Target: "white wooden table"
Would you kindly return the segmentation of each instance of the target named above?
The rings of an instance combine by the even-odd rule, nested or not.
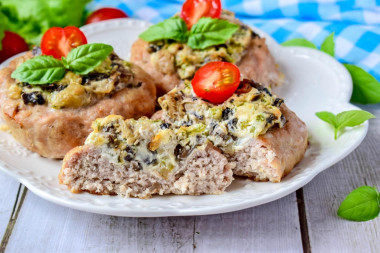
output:
[[[352,189],[363,185],[380,186],[380,105],[362,106],[362,108],[375,114],[378,118],[370,121],[369,133],[361,145],[355,151],[342,161],[328,169],[303,188],[279,200],[260,206],[236,212],[216,215],[187,217],[149,218],[127,218],[93,214],[74,210],[53,204],[38,197],[10,177],[0,173],[1,190],[0,195],[0,231],[2,238],[0,252],[166,252],[324,252],[380,252],[380,217],[372,221],[361,223],[349,222],[337,217],[336,212],[342,200]]]

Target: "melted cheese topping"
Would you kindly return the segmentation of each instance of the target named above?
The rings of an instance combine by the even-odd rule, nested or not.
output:
[[[185,82],[183,88],[176,88],[165,95],[158,100],[164,112],[164,118],[177,127],[185,125],[189,125],[197,123],[203,123],[206,127],[207,138],[216,146],[222,149],[226,152],[234,152],[242,147],[244,143],[252,138],[256,138],[260,135],[264,134],[272,127],[276,125],[282,127],[285,123],[285,119],[282,115],[280,108],[282,100],[271,94],[269,90],[257,84],[248,87],[249,91],[238,94],[236,93],[222,104],[216,105],[208,102],[196,97],[189,82]]]
[[[66,74],[63,79],[56,83],[40,85],[32,85],[25,83],[16,82],[9,87],[7,95],[12,99],[22,99],[25,104],[34,105],[38,104],[41,105],[46,103],[51,107],[55,109],[66,108],[76,108],[86,106],[95,102],[100,99],[126,87],[137,87],[140,85],[133,81],[133,74],[129,63],[119,58],[114,54],[112,54],[107,58],[89,74],[82,76],[69,71]]]
[[[285,122],[280,109],[281,100],[272,95],[269,90],[255,83],[244,80],[235,94],[222,104],[214,105],[196,97],[193,93],[191,86],[187,83],[184,88],[176,88],[158,100],[163,109],[166,122],[159,120],[153,120],[143,117],[137,120],[131,119],[124,120],[122,116],[112,115],[94,121],[92,125],[93,131],[86,140],[86,144],[102,148],[102,154],[107,156],[112,163],[122,164],[136,170],[149,170],[164,178],[170,177],[173,171],[181,165],[195,148],[202,148],[209,142],[218,147],[225,153],[231,153],[241,149],[251,139],[263,134],[276,125],[282,127]]]
[[[244,25],[234,18],[233,12],[223,11],[221,18],[240,25],[240,28],[223,44],[215,46],[211,46],[205,49],[197,50],[190,48],[187,44],[164,40],[156,41],[149,44],[148,50],[151,54],[150,60],[157,70],[164,74],[172,74],[177,73],[181,79],[191,79],[194,75],[197,69],[209,62],[218,61],[227,61],[235,64],[241,61],[251,41],[252,37],[257,35],[253,33],[251,29]]]
[[[200,136],[205,128],[205,125],[200,124],[189,127],[169,128],[161,121],[157,120],[153,120],[143,117],[138,120],[130,119],[124,120],[121,116],[111,115],[104,118],[98,119],[92,123],[93,131],[86,140],[85,144],[97,146],[102,149],[102,154],[107,156],[111,162],[131,166],[136,170],[151,170],[156,172],[162,177],[167,178],[176,167],[177,169],[179,165],[186,157],[184,153],[188,154],[192,150],[203,144],[206,140]]]

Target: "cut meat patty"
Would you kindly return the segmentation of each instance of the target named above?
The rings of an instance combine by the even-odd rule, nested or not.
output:
[[[293,169],[296,164],[301,161],[306,151],[308,145],[307,136],[307,128],[304,122],[299,119],[295,113],[290,110],[283,104],[281,110],[287,121],[283,128],[272,128],[265,134],[256,138],[251,139],[245,147],[231,156],[229,156],[229,161],[235,164],[233,171],[234,175],[245,176],[252,178],[256,181],[265,181],[278,182]]]
[[[242,150],[230,154],[224,153],[231,165],[234,175],[248,177],[256,181],[263,181],[280,182],[282,178],[291,172],[295,165],[301,161],[306,151],[308,144],[308,132],[305,123],[292,111],[283,103],[281,110],[287,121],[283,128],[275,127],[271,129],[266,133],[256,138],[252,138],[245,146]],[[155,120],[166,120],[162,110],[155,113],[151,118]]]
[[[270,93],[268,89],[254,82],[247,80],[243,80],[235,94],[222,104],[215,105],[194,96],[191,85],[185,84],[174,89],[164,96],[159,98],[159,102],[163,110],[155,113],[151,119],[159,119],[171,124],[179,126],[201,123],[206,125],[208,139],[223,152],[233,167],[233,171],[235,175],[250,177],[257,181],[264,181],[279,182],[303,157],[308,145],[307,139],[308,135],[307,128],[304,122],[284,104],[283,100]]]
[[[149,198],[154,194],[186,194],[190,195],[211,194],[220,194],[230,185],[233,179],[231,168],[225,156],[216,148],[206,142],[205,144],[194,128],[168,129],[166,124],[158,121],[152,121],[146,118],[141,118],[136,121],[131,120],[123,121],[120,116],[111,115],[103,119],[98,119],[93,126],[94,130],[86,140],[86,145],[73,149],[65,156],[59,178],[61,184],[66,184],[71,191],[76,192],[86,191],[96,194],[105,194],[110,195],[115,194],[127,197]],[[187,139],[186,135],[192,136]]]

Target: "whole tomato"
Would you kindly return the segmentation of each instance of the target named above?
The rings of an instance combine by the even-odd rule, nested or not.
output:
[[[1,42],[2,46],[2,50],[0,50],[0,63],[4,61],[12,56],[25,51],[29,50],[29,46],[23,38],[17,34],[9,31],[5,31],[5,35],[2,41]]]
[[[86,24],[94,23],[97,22],[105,20],[120,18],[127,18],[128,16],[127,14],[120,10],[115,8],[101,8],[92,13],[86,20]]]

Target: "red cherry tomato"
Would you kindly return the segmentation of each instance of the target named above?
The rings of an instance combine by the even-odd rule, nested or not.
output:
[[[86,24],[94,23],[97,22],[105,20],[113,19],[118,18],[127,18],[128,16],[127,14],[120,10],[115,8],[101,8],[92,13],[86,20]]]
[[[203,66],[196,72],[194,77],[191,83],[194,91],[196,95],[215,104],[222,103],[230,97],[235,92],[239,85],[240,81],[240,71],[234,64],[226,62],[210,62]]]
[[[0,50],[0,63],[4,61],[12,56],[25,51],[29,50],[28,44],[25,41],[22,37],[15,33],[7,31],[5,31],[5,34],[3,39],[1,42],[2,46],[2,50]]]
[[[73,26],[69,26],[64,28],[56,27],[51,28],[46,31],[42,38],[41,45],[41,50],[44,55],[51,55],[57,59],[61,59],[63,55],[65,58],[72,49],[84,44],[87,44],[87,40],[85,36],[82,31],[78,28]]]
[[[186,23],[189,29],[202,17],[206,17],[219,18],[221,14],[221,1],[219,0],[188,0],[182,5],[181,17]]]

